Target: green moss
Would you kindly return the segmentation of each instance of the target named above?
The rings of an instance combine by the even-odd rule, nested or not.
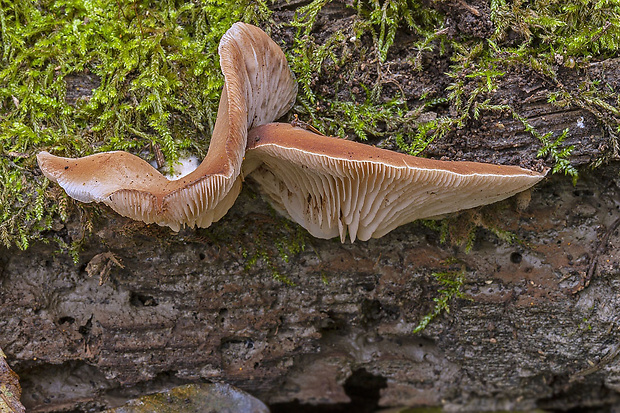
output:
[[[243,247],[242,253],[245,260],[245,269],[250,270],[259,263],[266,267],[274,279],[288,285],[292,286],[296,284],[287,276],[281,272],[279,268],[281,263],[288,263],[290,257],[305,251],[308,235],[304,229],[282,217],[276,216],[275,211],[271,211],[273,220],[277,222],[278,233],[269,232],[265,232],[260,224],[255,226],[255,230],[252,235],[252,241]]]
[[[417,118],[421,111],[417,109],[410,110],[407,104],[407,97],[402,92],[386,100],[382,95],[383,81],[380,75],[371,82],[360,84],[365,98],[361,99],[351,93],[348,80],[357,77],[364,77],[359,71],[376,72],[375,62],[383,63],[394,41],[397,29],[405,27],[422,39],[413,46],[421,52],[429,47],[428,42],[435,38],[434,34],[441,21],[440,14],[416,1],[401,0],[386,2],[373,1],[369,2],[355,1],[355,17],[346,29],[337,30],[319,42],[312,31],[318,12],[330,1],[326,0],[316,0],[298,10],[291,25],[297,28],[294,43],[288,54],[289,63],[297,76],[301,91],[295,110],[309,118],[311,124],[325,134],[343,137],[352,134],[363,141],[369,137],[391,137],[399,142],[402,148],[408,147],[412,153],[420,153],[429,142],[429,131],[437,126],[439,122],[420,122]],[[337,72],[338,77],[331,86],[332,90],[326,93],[319,91],[318,81]],[[343,89],[348,90],[351,99],[335,98]],[[360,40],[367,35],[372,39],[372,48]],[[412,135],[416,137],[413,143],[403,141],[404,135]],[[429,107],[434,104],[429,100],[424,106]],[[359,62],[369,62],[360,66]]]
[[[502,41],[512,32],[519,34],[523,45],[532,45],[531,51],[546,59],[555,57],[548,54],[562,54],[566,56],[583,57],[596,55],[600,58],[615,57],[620,47],[620,4],[614,0],[602,0],[594,2],[587,0],[570,0],[566,1],[554,0],[518,1],[511,2],[504,0],[491,0],[493,20],[497,28],[495,38]]]
[[[542,76],[554,85],[548,95],[548,101],[561,107],[576,106],[591,112],[600,122],[607,126],[612,146],[616,146],[616,132],[619,126],[618,110],[619,94],[597,89],[597,81],[588,80],[586,85],[582,84],[575,87],[564,85],[559,79],[559,69],[585,67],[594,59],[599,60],[617,56],[620,46],[620,4],[615,1],[556,0],[518,1],[492,0],[490,4],[495,31],[490,39],[479,40],[471,50],[480,49],[475,55],[464,53],[462,61],[474,68],[490,63],[498,63],[507,68],[513,66],[524,67]],[[538,139],[542,146],[537,155],[548,159],[554,164],[551,172],[568,174],[575,183],[579,173],[569,162],[573,146],[563,146],[563,141],[571,131],[567,130],[543,134],[538,131],[514,108],[504,105],[483,108],[492,111],[509,111],[514,118],[522,122],[525,129]],[[603,154],[602,159],[594,163],[599,165],[608,154]]]
[[[478,230],[485,230],[491,233],[504,243],[526,245],[526,242],[515,233],[504,228],[505,223],[501,219],[499,212],[507,207],[507,203],[500,203],[481,208],[468,210],[440,220],[422,220],[423,224],[428,228],[438,233],[440,242],[446,244],[463,248],[465,253],[469,253],[473,248],[480,231]]]
[[[83,156],[96,151],[127,150],[141,153],[152,159],[159,147],[170,167],[178,159],[180,151],[189,150],[205,155],[222,85],[217,49],[220,37],[235,21],[263,19],[269,15],[265,3],[259,0],[232,2],[217,0],[201,2],[166,1],[160,2],[106,0],[87,1],[79,0],[0,1],[1,68],[0,73],[0,240],[7,246],[14,244],[26,249],[29,242],[51,227],[53,218],[63,214],[58,205],[64,195],[49,194],[47,180],[34,173],[36,153],[44,149],[63,156]],[[67,101],[67,86],[75,76],[90,77],[96,87],[75,102]]]
[[[422,317],[420,321],[413,331],[414,334],[422,331],[427,327],[430,322],[443,312],[449,313],[449,305],[453,298],[467,298],[461,290],[465,280],[465,270],[464,268],[460,271],[456,271],[433,273],[432,276],[439,283],[438,294],[440,296],[433,298],[434,306],[431,312]]]
[[[205,229],[198,229],[179,236],[170,238],[168,242],[182,243],[191,242],[202,244],[213,244],[225,250],[240,262],[244,263],[244,271],[251,272],[259,269],[271,275],[275,280],[290,285],[296,285],[282,270],[292,257],[299,254],[305,250],[310,241],[310,236],[306,230],[300,226],[283,217],[266,204],[264,213],[257,213],[235,217],[231,220],[221,220],[217,224]],[[241,197],[257,197],[250,189],[242,192]],[[155,226],[148,227],[164,234],[170,230]],[[158,233],[155,237],[162,237]],[[140,227],[145,227],[141,222]],[[143,228],[137,230],[143,232]],[[251,202],[247,200],[241,202]]]

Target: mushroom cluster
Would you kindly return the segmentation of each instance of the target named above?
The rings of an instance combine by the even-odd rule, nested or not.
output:
[[[350,141],[323,136],[289,124],[271,123],[291,109],[296,97],[297,87],[283,52],[261,29],[245,23],[235,23],[222,38],[219,47],[220,61],[225,80],[216,121],[208,153],[196,170],[177,180],[169,180],[141,158],[125,152],[106,152],[77,159],[57,157],[42,151],[37,157],[40,168],[47,177],[56,182],[72,197],[83,202],[103,202],[120,214],[136,220],[168,226],[177,232],[183,225],[207,227],[224,216],[239,194],[243,177],[249,177],[256,182],[274,208],[307,229],[316,238],[340,237],[343,243],[348,235],[350,242],[381,237],[397,227],[421,218],[432,218],[505,199],[536,184],[546,175],[514,166],[501,166],[483,163],[438,161],[401,154]]]
[[[296,98],[297,86],[283,52],[261,29],[248,24],[236,23],[223,36],[219,45],[220,65],[225,79],[210,145],[205,159],[193,172],[176,180],[170,180],[141,158],[122,151],[101,153],[77,159],[57,157],[45,152],[38,153],[37,159],[40,169],[50,179],[56,182],[73,198],[82,202],[103,202],[121,215],[137,220],[167,226],[177,231],[184,225],[191,227],[207,227],[224,216],[233,204],[240,192],[242,179],[240,173],[246,147],[248,130],[253,127],[274,121],[290,110]]]

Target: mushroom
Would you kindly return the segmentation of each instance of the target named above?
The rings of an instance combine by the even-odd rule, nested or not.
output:
[[[314,237],[328,239],[339,235],[343,243],[348,233],[350,241],[379,238],[399,226],[423,218],[437,218],[446,214],[502,200],[529,188],[541,180],[547,172],[539,173],[514,166],[501,166],[483,163],[433,160],[406,155],[350,141],[319,135],[304,129],[281,123],[271,123],[250,130],[243,173],[257,182],[274,208],[307,229]]]
[[[249,128],[270,122],[284,115],[292,106],[296,97],[297,87],[283,52],[260,28],[244,23],[235,23],[223,36],[219,45],[220,63],[225,80],[215,125],[207,155],[195,171],[177,180],[169,180],[148,163],[137,156],[122,151],[102,153],[76,159],[58,157],[45,152],[38,153],[37,159],[45,176],[59,184],[71,197],[83,202],[103,202],[120,214],[134,219],[169,227],[176,231],[183,225],[205,227],[220,219],[232,205],[239,193],[241,185],[240,172],[247,141],[247,132]]]

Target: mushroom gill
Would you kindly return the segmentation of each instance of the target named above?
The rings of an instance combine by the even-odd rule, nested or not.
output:
[[[418,219],[436,217],[449,213],[491,203],[505,199],[532,186],[544,177],[546,173],[539,173],[514,166],[502,166],[472,162],[437,161],[397,153],[350,141],[320,135],[287,124],[273,123],[255,128],[249,132],[247,154],[242,172],[257,182],[275,208],[301,225],[317,238],[331,238],[339,235],[343,243],[348,233],[351,242],[381,237],[397,227]]]
[[[38,153],[37,159],[45,176],[56,182],[72,197],[83,202],[103,202],[120,214],[134,219],[169,227],[176,231],[183,225],[205,227],[220,219],[234,203],[241,186],[240,172],[247,141],[247,132],[249,128],[270,122],[284,115],[295,102],[297,87],[283,52],[260,28],[244,23],[235,23],[223,36],[219,45],[220,65],[225,78],[216,121],[207,155],[195,171],[177,180],[169,180],[141,158],[125,152],[107,152],[76,159],[58,157],[45,152]]]

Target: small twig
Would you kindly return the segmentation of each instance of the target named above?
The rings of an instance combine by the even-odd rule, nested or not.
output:
[[[611,25],[611,21],[607,21],[600,31],[589,41],[592,43],[593,43],[599,40],[606,31]]]
[[[20,158],[26,158],[30,156],[28,153],[20,152],[9,151],[7,154],[9,157]]]
[[[599,363],[593,366],[586,368],[575,373],[569,378],[569,382],[573,382],[580,378],[594,373],[600,370],[613,361],[620,353],[620,344],[616,344],[609,353],[602,358]]]
[[[479,17],[482,14],[477,9],[472,6],[468,4],[463,0],[459,0],[459,3],[465,8],[475,15]]]
[[[163,153],[159,144],[155,142],[151,142],[151,148],[155,155],[156,165],[157,163],[157,169],[161,169],[166,163],[165,157]]]
[[[134,11],[136,18],[138,22],[139,27],[141,36],[144,36],[144,32],[143,30],[140,16],[138,12],[137,0],[134,0],[134,4],[133,2],[134,7]]]
[[[376,82],[380,82],[383,84],[390,84],[388,83],[394,84],[400,91],[402,99],[403,98],[407,97],[402,87],[397,81],[392,78],[385,80],[382,79],[384,75],[383,71],[382,70],[379,74],[379,78]],[[389,66],[388,66],[386,71],[391,75],[393,76]]]
[[[325,135],[311,125],[299,119],[297,114],[294,114],[294,118],[291,122],[291,126],[300,128],[311,131],[320,135],[325,136]]]
[[[605,253],[607,249],[607,244],[610,236],[620,225],[620,218],[617,218],[611,225],[607,230],[604,235],[596,249],[591,260],[586,273],[582,278],[579,284],[573,289],[572,293],[575,294],[581,291],[586,288],[589,284],[596,270],[599,255]]]
[[[6,406],[11,406],[11,401],[6,397],[2,391],[0,391],[0,398],[2,398],[3,402]]]
[[[122,8],[122,6],[119,0],[116,0],[117,5],[119,10],[123,17],[123,20],[127,20],[127,18]],[[119,17],[120,19],[120,16]]]

